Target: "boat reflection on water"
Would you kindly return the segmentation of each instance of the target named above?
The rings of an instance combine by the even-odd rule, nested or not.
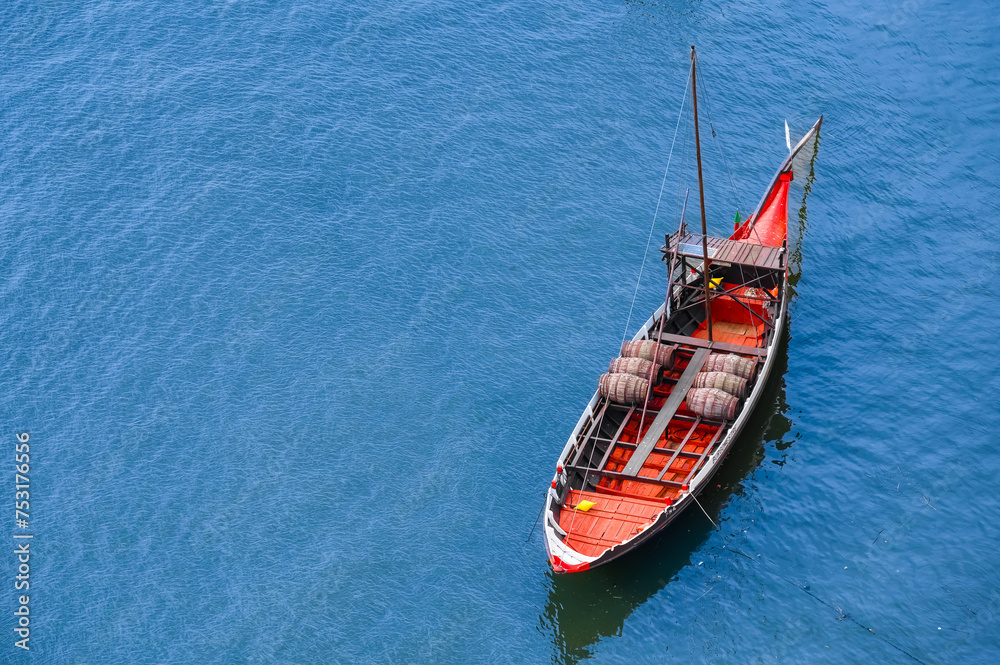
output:
[[[801,277],[802,251],[803,241],[808,229],[807,220],[807,202],[815,177],[815,161],[821,139],[821,132],[818,132],[815,140],[800,153],[793,162],[793,169],[795,176],[803,185],[801,205],[798,212],[797,236],[794,240],[790,239],[790,246],[788,270],[788,283],[790,290],[790,298],[794,299],[798,295],[796,287]]]
[[[548,600],[540,619],[540,628],[552,636],[555,662],[573,664],[593,655],[593,646],[603,638],[620,635],[625,622],[633,612],[666,587],[691,560],[712,534],[715,528],[700,511],[692,510],[680,516],[671,527],[647,545],[603,566],[579,575],[557,575],[549,572],[551,583]],[[787,450],[793,441],[786,438],[792,427],[786,396],[785,376],[788,364],[788,346],[793,322],[790,314],[770,382],[743,433],[707,489],[698,498],[707,513],[716,523],[726,503],[745,492],[744,483],[764,460],[767,446],[772,445],[779,451]],[[806,201],[814,179],[814,163],[819,141],[818,135],[814,149],[794,167],[803,184],[802,201],[798,214],[798,236],[789,257],[789,296],[794,302],[796,286],[801,276],[802,241],[807,231]]]

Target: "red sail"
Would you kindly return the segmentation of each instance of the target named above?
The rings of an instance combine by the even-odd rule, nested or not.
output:
[[[750,217],[730,238],[771,246],[781,246],[787,236],[787,209],[788,191],[793,175],[791,169],[779,176],[769,196],[762,207],[760,214],[756,218]]]

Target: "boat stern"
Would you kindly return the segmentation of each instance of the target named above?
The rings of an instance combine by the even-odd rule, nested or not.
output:
[[[559,527],[553,512],[554,497],[549,493],[544,510],[545,516],[543,527],[543,533],[547,557],[550,565],[554,573],[558,574],[582,572],[590,569],[591,565],[598,557],[589,557],[577,551],[562,541],[566,533]]]

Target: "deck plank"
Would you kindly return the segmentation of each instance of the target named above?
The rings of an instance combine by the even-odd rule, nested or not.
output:
[[[625,475],[637,476],[645,461],[667,428],[669,423],[686,397],[687,391],[693,384],[697,373],[702,369],[709,355],[709,348],[699,348],[695,353],[661,409],[639,444],[623,471]]]
[[[778,248],[771,247],[767,247],[766,250],[760,258],[760,262],[767,268],[776,270],[778,267],[774,259]]]
[[[733,353],[745,355],[749,355],[766,356],[767,350],[763,348],[727,343],[717,341],[709,342],[708,340],[694,337],[663,333],[661,339],[662,342],[686,345],[700,348],[709,349],[713,351]]]
[[[748,239],[737,241],[721,237],[707,236],[707,243],[708,247],[715,249],[715,256],[710,258],[714,262],[737,263],[772,270],[780,270],[783,256],[780,248],[753,242]],[[701,250],[702,238],[701,234],[687,233],[680,239],[672,237],[664,247],[664,251],[671,252],[676,245],[688,245]],[[695,251],[688,252],[678,251],[678,254],[695,260],[703,258],[702,251]]]

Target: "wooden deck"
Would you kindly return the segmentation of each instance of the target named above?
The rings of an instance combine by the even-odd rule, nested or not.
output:
[[[653,338],[669,344],[676,344],[698,348],[710,348],[713,352],[726,353],[733,353],[744,355],[766,356],[767,350],[756,345],[748,345],[744,343],[732,343],[724,340],[717,334],[713,334],[714,342],[708,342],[706,328],[703,324],[693,337],[663,333],[659,337],[653,333]],[[732,339],[752,339],[757,335],[754,327],[741,324],[739,330],[734,330],[728,322],[720,321],[713,321],[713,332],[718,329],[722,329],[722,334]],[[755,333],[748,335],[748,329],[753,329]]]
[[[784,270],[784,248],[708,236],[707,241],[709,257],[712,263],[723,263],[747,266],[769,270]],[[672,252],[676,243],[679,256],[699,260],[703,259],[702,234],[685,233],[678,244],[676,234],[669,237],[669,242],[661,251]]]
[[[766,354],[766,349],[758,347],[763,341],[767,326],[763,324],[756,326],[746,323],[741,323],[713,320],[713,336],[714,342],[710,345],[713,351],[738,353],[744,355],[753,355],[763,358]],[[704,340],[707,344],[707,326],[703,323],[693,334],[694,338]],[[735,347],[741,350],[729,350]]]
[[[640,532],[645,525],[651,523],[665,507],[665,502],[646,499],[572,490],[566,500],[567,509],[561,512],[560,527],[569,533],[564,542],[575,550],[587,556],[596,556]],[[582,500],[592,501],[595,505],[586,512],[571,509]]]

